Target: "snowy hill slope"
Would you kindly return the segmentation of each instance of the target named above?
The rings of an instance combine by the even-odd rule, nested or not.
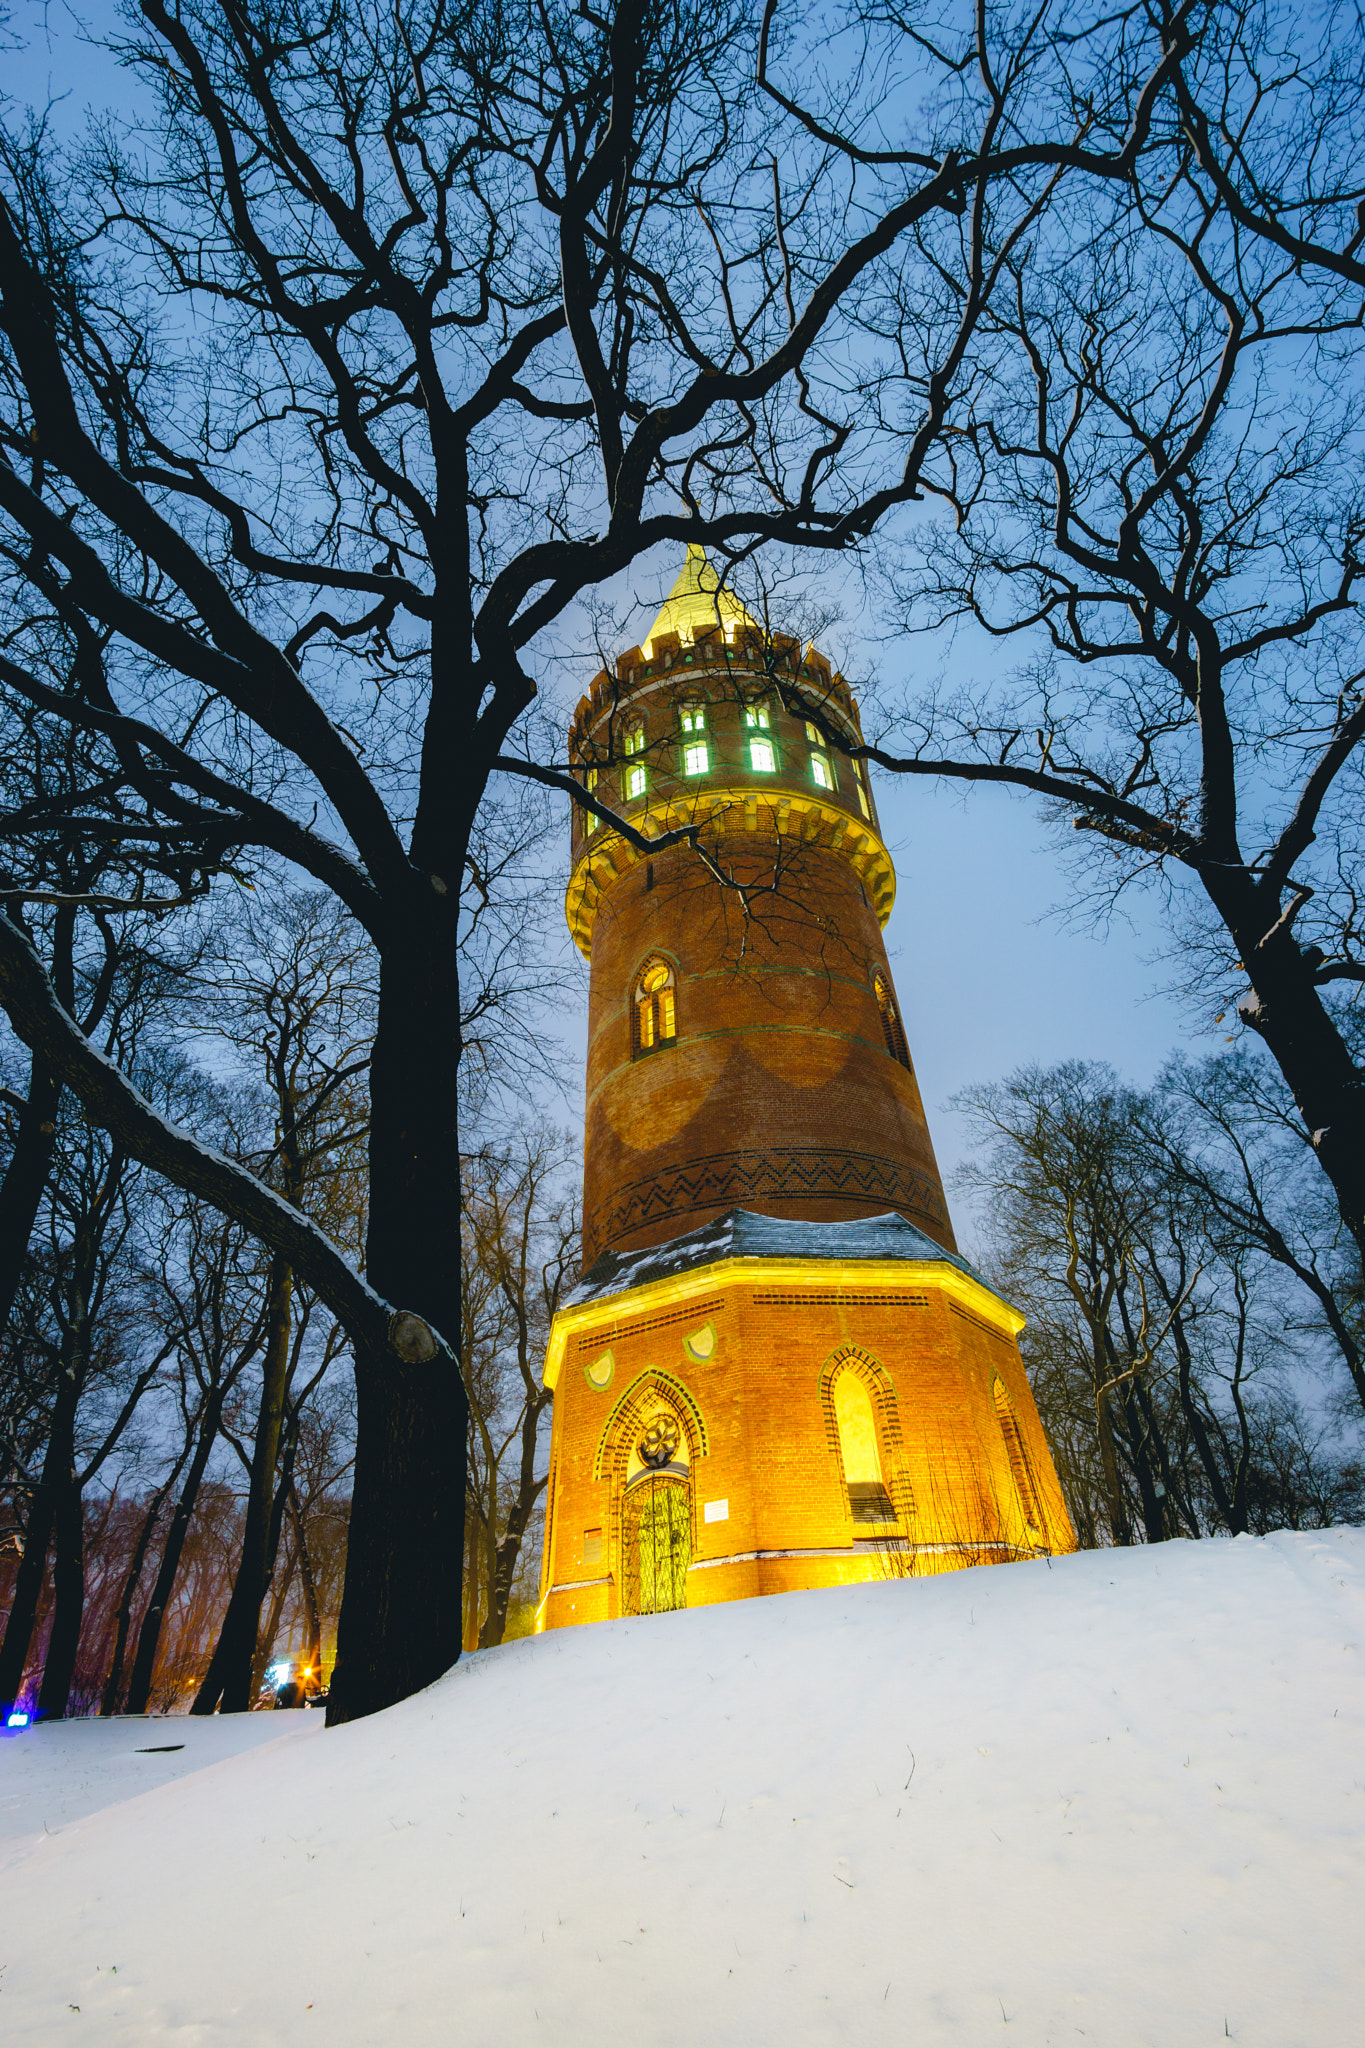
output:
[[[472,1659],[422,1697],[360,1725],[254,1749],[46,1835],[0,1843],[0,2034],[7,2044],[424,2047],[428,2044],[767,2048],[1072,2044],[1318,2048],[1361,2039],[1365,2006],[1365,1531],[1103,1554],[747,1603],[558,1634]]]

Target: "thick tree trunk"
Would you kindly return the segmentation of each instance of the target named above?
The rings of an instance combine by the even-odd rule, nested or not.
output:
[[[1209,869],[1200,876],[1237,945],[1252,987],[1237,1005],[1243,1021],[1260,1035],[1277,1063],[1307,1129],[1314,1152],[1332,1184],[1343,1220],[1365,1260],[1365,1078],[1328,1011],[1314,979],[1314,959],[1300,948],[1289,926],[1280,922],[1279,894],[1266,901],[1246,875]]]
[[[68,1708],[84,1613],[84,1537],[82,1496],[73,1471],[57,1502],[53,1530],[54,1611],[37,1706],[38,1720],[64,1719]]]
[[[358,1435],[344,1597],[328,1711],[329,1724],[360,1717],[423,1689],[456,1662],[461,1648],[467,1405],[457,1360],[460,1325],[460,1203],[457,1091],[459,1039],[454,930],[458,869],[453,869],[438,938],[423,928],[408,947],[386,949],[381,978],[380,1024],[371,1065],[370,1217],[366,1269],[368,1280],[397,1310],[421,1316],[447,1347],[428,1362],[410,1363],[396,1353],[357,1347]]]
[[[246,1712],[251,1706],[261,1606],[267,1584],[277,1465],[291,1352],[293,1276],[289,1263],[277,1257],[271,1262],[266,1342],[261,1393],[254,1440],[241,1556],[228,1608],[208,1671],[190,1710],[196,1715],[211,1714],[221,1702],[223,1712]]]
[[[69,1487],[73,1461],[74,1427],[79,1388],[75,1375],[64,1368],[61,1372],[42,1473],[31,1503],[22,1556],[0,1656],[0,1720],[12,1710],[21,1689],[31,1647],[57,1511],[63,1491]]]
[[[214,1388],[204,1408],[199,1435],[186,1479],[173,1515],[149,1603],[141,1625],[125,1711],[132,1715],[147,1712],[164,1615],[171,1598],[183,1549],[199,1490],[216,1441],[226,1389]]]
[[[55,1122],[62,1089],[43,1058],[33,1055],[25,1106],[19,1113],[15,1146],[0,1189],[0,1333],[9,1321],[50,1168],[55,1142]]]

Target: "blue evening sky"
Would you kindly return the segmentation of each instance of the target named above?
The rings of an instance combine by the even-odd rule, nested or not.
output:
[[[887,935],[915,1062],[945,1172],[962,1158],[967,1135],[946,1103],[957,1088],[1001,1076],[1023,1060],[1108,1059],[1132,1080],[1147,1082],[1174,1045],[1212,1027],[1210,1019],[1157,992],[1172,970],[1158,959],[1165,937],[1158,904],[1134,895],[1127,916],[1098,931],[1049,915],[1070,892],[1034,807],[993,789],[973,793],[881,776],[876,782],[883,822],[899,871],[899,897]],[[2,59],[9,104],[63,99],[56,125],[76,129],[85,106],[130,106],[130,81],[76,33],[76,16],[64,6],[20,4],[8,16],[13,44]],[[881,678],[890,686],[938,658],[933,647],[917,642],[876,646]],[[109,0],[84,8],[87,20],[113,21]],[[582,1017],[564,1016],[566,1040],[582,1044]],[[650,583],[643,564],[631,580],[642,597]],[[660,561],[660,598],[675,573]],[[857,640],[846,668],[857,670]],[[1221,1029],[1206,1044],[1221,1044]]]

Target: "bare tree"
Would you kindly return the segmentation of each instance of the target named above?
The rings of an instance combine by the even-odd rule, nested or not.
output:
[[[1240,1061],[1223,1077],[1176,1061],[1149,1092],[1123,1087],[1108,1068],[1073,1061],[1052,1069],[1029,1068],[958,1098],[982,1139],[982,1153],[964,1178],[979,1193],[997,1278],[1027,1312],[1026,1361],[1082,1543],[1303,1525],[1354,1498],[1356,1460],[1336,1453],[1327,1425],[1312,1425],[1303,1399],[1316,1373],[1331,1365],[1324,1320],[1304,1317],[1319,1295],[1303,1274],[1320,1274],[1336,1219],[1330,1201],[1296,1221],[1271,1219],[1296,1198],[1272,1152],[1257,1151],[1233,1106],[1248,1090]],[[1295,1141],[1301,1170],[1321,1181],[1301,1141]],[[1328,1225],[1327,1242],[1313,1244],[1313,1222]],[[1201,1109],[1219,1103],[1223,1124]],[[1286,1490],[1297,1471],[1304,1490]]]
[[[916,43],[915,134],[860,150],[858,176],[776,82],[784,48],[775,9],[622,0],[613,10],[408,0],[383,13],[302,4],[287,27],[246,0],[145,0],[119,54],[158,97],[159,114],[132,147],[110,123],[61,156],[40,124],[5,144],[0,236],[0,558],[7,581],[3,688],[109,743],[154,824],[281,857],[337,896],[375,945],[380,975],[365,1274],[261,1177],[178,1132],[93,1053],[17,928],[0,922],[0,997],[20,1034],[126,1150],[259,1234],[344,1324],[355,1349],[360,1411],[354,1510],[333,1719],[366,1713],[427,1683],[459,1654],[466,1414],[458,1366],[460,946],[481,883],[469,860],[486,791],[502,776],[530,778],[613,816],[559,761],[536,756],[530,715],[544,640],[575,602],[661,544],[700,543],[732,562],[769,543],[841,552],[889,506],[915,498],[982,312],[1062,176],[1122,177],[1143,142],[1145,94],[1170,65],[1158,28],[1136,42],[1131,135],[1108,151],[1090,146],[1093,110],[1073,89],[1088,32],[1112,40],[1108,26],[970,16],[958,48]],[[873,364],[855,338],[850,309],[875,298],[895,309]],[[913,237],[936,216],[966,223],[953,265]],[[865,134],[879,123],[883,86],[871,76],[842,110]],[[699,820],[652,839],[617,817],[613,827],[642,849],[703,836]],[[919,420],[908,451],[880,422]]]
[[[216,972],[208,1009],[217,1033],[238,1051],[262,1094],[266,1123],[273,1128],[264,1150],[247,1150],[253,1171],[292,1207],[317,1219],[335,1242],[356,1254],[365,1205],[358,1191],[370,1114],[367,1081],[375,1012],[370,949],[359,927],[323,892],[276,891],[225,923],[209,958]],[[242,1554],[217,1647],[195,1702],[196,1713],[247,1710],[257,1689],[260,1613],[279,1540],[300,1401],[289,1419],[290,1390],[299,1374],[316,1301],[299,1296],[293,1262],[277,1250],[269,1260],[259,1405],[252,1429]],[[342,1347],[336,1327],[324,1343],[321,1365],[307,1374],[310,1394]],[[285,1480],[276,1483],[282,1448],[285,1452]]]
[[[466,1640],[485,1648],[502,1642],[527,1532],[547,1482],[549,1458],[541,1436],[553,1396],[540,1378],[551,1323],[565,1289],[576,1279],[581,1220],[565,1182],[578,1163],[570,1140],[543,1128],[522,1128],[506,1143],[490,1146],[466,1164],[463,1248],[463,1359],[470,1405],[469,1518],[476,1564],[466,1591]]]
[[[1358,621],[1365,505],[1361,490],[1365,136],[1362,24],[1351,10],[1301,10],[1266,0],[1119,12],[1105,77],[1090,103],[1096,149],[1127,135],[1143,38],[1156,30],[1168,55],[1127,180],[1076,184],[1040,224],[1027,261],[1017,249],[975,332],[976,383],[923,486],[945,511],[902,531],[888,554],[888,581],[908,624],[937,631],[964,621],[987,650],[971,686],[923,695],[870,755],[892,771],[998,784],[1035,794],[1053,819],[1086,832],[1089,857],[1073,842],[1102,903],[1139,879],[1164,882],[1175,928],[1198,961],[1197,983],[1265,1041],[1349,1231],[1365,1248],[1365,1083],[1347,1012],[1363,981],[1360,812],[1365,662]],[[1011,673],[994,650],[1018,638],[1027,652]]]
[[[1107,1073],[1073,1061],[1051,1069],[1027,1068],[1000,1083],[967,1090],[955,1101],[968,1112],[989,1149],[986,1158],[965,1170],[965,1184],[989,1194],[993,1221],[1008,1243],[1011,1283],[1041,1284],[1070,1301],[1087,1359],[1109,1525],[1121,1546],[1134,1540],[1121,1464],[1124,1454],[1139,1488],[1148,1541],[1170,1534],[1163,1505],[1167,1489],[1142,1384],[1168,1332],[1172,1310],[1151,1296],[1144,1241],[1154,1199],[1138,1125],[1136,1096]]]
[[[260,1345],[264,1332],[266,1301],[242,1229],[201,1204],[186,1202],[179,1217],[173,1214],[156,1263],[149,1293],[152,1315],[175,1348],[179,1371],[180,1451],[175,1463],[185,1471],[161,1547],[155,1577],[142,1616],[128,1689],[126,1712],[145,1713],[155,1682],[165,1619],[174,1597],[181,1563],[220,1437],[225,1404]]]
[[[26,1261],[18,1306],[6,1336],[6,1347],[40,1366],[31,1376],[33,1429],[27,1464],[11,1449],[15,1483],[27,1496],[23,1551],[0,1651],[0,1704],[8,1711],[24,1678],[51,1553],[55,1609],[38,1700],[38,1714],[49,1719],[66,1713],[85,1609],[83,1554],[86,1491],[115,1451],[168,1356],[170,1345],[149,1343],[136,1313],[133,1283],[146,1192],[144,1175],[106,1135],[77,1116],[69,1100],[59,1114],[39,1229]],[[136,973],[123,981],[105,1041],[131,1059],[146,1012]],[[143,1060],[140,1079],[155,1081],[155,1064]]]

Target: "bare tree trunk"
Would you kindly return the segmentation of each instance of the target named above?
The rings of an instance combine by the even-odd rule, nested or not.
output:
[[[65,1371],[61,1373],[42,1473],[31,1502],[22,1555],[11,1608],[0,1653],[0,1718],[9,1714],[19,1694],[30,1652],[58,1504],[74,1460],[74,1423],[79,1390],[73,1377]]]
[[[1146,1541],[1150,1544],[1166,1541],[1167,1529],[1162,1493],[1158,1491],[1158,1479],[1154,1476],[1149,1447],[1151,1436],[1148,1419],[1133,1379],[1129,1379],[1117,1390],[1123,1422],[1123,1450],[1137,1483]]]
[[[304,1594],[305,1616],[308,1638],[306,1647],[307,1667],[316,1687],[322,1684],[322,1632],[315,1576],[308,1548],[304,1518],[300,1510],[296,1492],[291,1484],[289,1495],[289,1508],[295,1535],[295,1553]]]
[[[533,1504],[518,1496],[510,1507],[505,1531],[496,1548],[494,1565],[489,1584],[489,1609],[479,1633],[479,1647],[490,1647],[501,1643],[505,1633],[511,1588]]]
[[[1238,945],[1253,987],[1238,1003],[1239,1016],[1262,1038],[1290,1089],[1307,1130],[1314,1153],[1332,1185],[1342,1217],[1365,1261],[1365,1077],[1325,1004],[1315,980],[1316,962],[1301,948],[1280,905],[1280,884],[1272,894],[1243,871],[1235,874],[1213,863],[1200,869],[1200,878]],[[1357,1377],[1357,1390],[1365,1404],[1365,1390]]]
[[[27,1098],[19,1114],[14,1148],[0,1188],[0,1332],[9,1322],[55,1148],[55,1123],[61,1092],[60,1085],[40,1054],[32,1058]]]
[[[1131,1527],[1124,1498],[1113,1427],[1112,1406],[1113,1389],[1106,1385],[1112,1373],[1108,1346],[1092,1327],[1092,1369],[1096,1387],[1095,1408],[1102,1469],[1113,1540],[1116,1545],[1127,1548],[1132,1542]]]
[[[55,1505],[53,1536],[54,1611],[37,1706],[38,1720],[61,1719],[67,1712],[84,1614],[84,1535],[82,1495],[73,1470]]]
[[[480,1648],[501,1644],[505,1633],[510,1595],[524,1537],[536,1501],[546,1484],[546,1479],[535,1480],[534,1467],[539,1419],[549,1399],[548,1391],[542,1400],[528,1401],[522,1417],[519,1484],[508,1511],[506,1529],[496,1548],[492,1570],[489,1575],[489,1608],[478,1638]]]
[[[226,1387],[220,1384],[212,1390],[204,1406],[198,1440],[183,1489],[175,1507],[148,1607],[141,1624],[126,1708],[129,1714],[145,1714],[150,1695],[164,1615],[171,1598],[197,1496],[217,1438]]]
[[[461,1329],[457,1078],[459,1045],[454,909],[445,930],[415,919],[411,943],[384,955],[379,1025],[371,1067],[370,1221],[365,1275],[381,1297],[425,1319],[450,1348],[449,1361],[419,1362],[357,1344],[355,1354],[358,1413],[357,1456],[338,1649],[328,1707],[329,1724],[361,1716],[422,1689],[451,1667],[460,1656],[468,1414],[456,1349]],[[461,846],[438,872],[457,875],[464,869]]]
[[[287,1549],[285,1567],[272,1587],[270,1605],[265,1623],[260,1627],[257,1645],[252,1667],[252,1698],[258,1698],[266,1667],[272,1658],[282,1616],[292,1584],[297,1560],[294,1553]]]
[[[1172,1331],[1177,1353],[1178,1369],[1177,1382],[1182,1411],[1190,1430],[1203,1471],[1218,1510],[1231,1534],[1236,1535],[1245,1532],[1245,1515],[1228,1492],[1222,1467],[1194,1393],[1192,1356],[1182,1320],[1177,1314],[1172,1321]]]
[[[132,1608],[153,1534],[169,1496],[179,1478],[191,1449],[188,1440],[163,1486],[157,1491],[143,1521],[126,1576],[116,1615],[116,1634],[109,1672],[101,1700],[100,1717],[110,1717],[117,1713],[123,1682],[123,1675]]]
[[[266,1343],[261,1394],[251,1464],[242,1551],[228,1607],[210,1666],[191,1709],[195,1715],[210,1714],[221,1704],[223,1712],[244,1712],[250,1708],[261,1604],[266,1590],[275,1482],[291,1350],[292,1267],[279,1257],[271,1261]]]

